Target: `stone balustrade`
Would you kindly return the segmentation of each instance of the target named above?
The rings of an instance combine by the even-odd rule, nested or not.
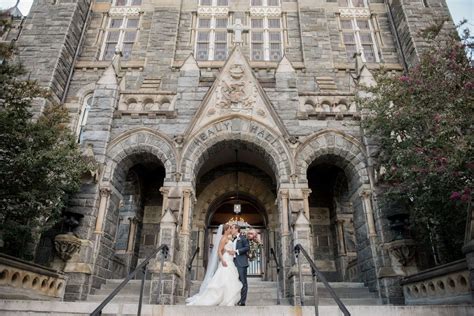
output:
[[[405,278],[401,280],[406,305],[430,304],[468,304],[472,303],[471,292],[469,281],[469,273],[465,259],[464,259],[423,271]]]
[[[4,254],[0,254],[0,298],[5,299],[30,299],[53,300],[62,300],[66,284],[67,278],[64,274],[60,273],[55,270],[46,268],[36,264],[18,259]]]

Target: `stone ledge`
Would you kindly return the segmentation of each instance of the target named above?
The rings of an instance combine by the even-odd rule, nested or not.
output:
[[[81,69],[85,70],[92,69],[104,69],[111,65],[111,61],[84,61],[78,60],[75,65],[75,69]],[[137,69],[141,70],[144,68],[145,62],[146,61],[141,61],[133,60],[127,61],[121,60],[120,65],[122,69]]]
[[[467,263],[465,259],[460,260],[456,261],[429,269],[420,272],[414,275],[407,277],[403,278],[400,282],[401,285],[404,285],[410,283],[422,281],[426,280],[451,273],[460,271],[467,270]]]
[[[144,304],[142,308],[142,315],[150,315],[173,316],[177,315],[186,316],[200,316],[219,315],[234,316],[247,315],[270,316],[276,315],[301,316],[310,316],[314,315],[314,306],[259,306],[229,307],[217,306],[213,307],[176,305],[172,306],[168,305],[156,305]],[[90,314],[97,306],[98,302],[52,302],[4,300],[0,302],[0,312],[4,315],[44,314],[55,315],[79,315]],[[467,316],[474,314],[474,306],[399,306],[393,305],[375,306],[349,305],[347,307],[352,316],[404,316],[419,315],[442,316],[448,315]],[[137,313],[138,304],[128,303],[110,303],[104,308],[103,313],[110,315],[133,315]],[[331,316],[337,316],[341,315],[338,306],[331,305],[319,306],[319,311],[320,315]]]
[[[133,118],[137,118],[146,116],[149,118],[176,118],[177,116],[177,111],[115,111],[114,114],[114,118],[121,118],[124,116],[130,116]]]

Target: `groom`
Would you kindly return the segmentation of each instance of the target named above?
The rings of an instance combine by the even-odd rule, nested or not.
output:
[[[245,236],[240,234],[241,229],[239,225],[233,223],[231,233],[235,238],[233,242],[235,251],[230,254],[234,255],[234,262],[239,274],[239,279],[242,284],[241,294],[241,298],[237,305],[241,306],[245,306],[247,295],[248,286],[247,281],[247,269],[249,265],[248,262],[247,253],[250,249],[249,242]]]

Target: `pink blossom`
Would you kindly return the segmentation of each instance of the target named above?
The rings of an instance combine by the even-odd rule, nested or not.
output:
[[[407,82],[411,79],[410,78],[406,76],[403,76],[399,77],[399,80],[403,82]]]
[[[462,195],[458,192],[453,192],[450,197],[450,199],[454,200],[458,200],[461,196]]]

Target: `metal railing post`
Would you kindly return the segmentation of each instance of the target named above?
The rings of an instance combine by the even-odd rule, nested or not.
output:
[[[192,257],[188,264],[187,269],[186,281],[187,293],[187,297],[191,296],[190,295],[191,287],[191,278],[192,264],[197,254],[199,253],[200,247],[197,247],[194,252]]]
[[[294,248],[294,249],[298,263],[300,278],[301,279],[301,265],[299,257],[300,252],[307,260],[312,269],[313,279],[313,286],[315,290],[315,294],[317,295],[317,289],[316,278],[318,278],[324,285],[327,289],[332,298],[334,299],[339,308],[342,312],[344,316],[349,316],[351,315],[344,304],[338,296],[325,277],[318,269],[314,262],[303,247],[298,243]],[[315,306],[320,303],[315,299]],[[300,282],[300,291],[302,291],[302,287]],[[319,300],[319,298],[316,299]]]
[[[300,302],[301,306],[304,306],[304,294],[302,277],[301,262],[300,255],[299,257],[300,251],[300,250],[298,246],[296,246],[295,249],[296,258],[298,266],[299,283],[300,293]]]
[[[144,265],[142,269],[143,273],[141,281],[140,292],[137,315],[140,316],[141,314],[142,305],[144,288],[145,281],[146,277],[147,269],[147,265]]]
[[[136,276],[137,272],[143,269],[144,273],[141,284],[140,293],[140,298],[138,309],[138,315],[140,315],[141,311],[142,300],[143,296],[144,284],[146,278],[147,266],[150,260],[156,257],[156,256],[161,250],[164,255],[161,263],[160,278],[160,285],[161,283],[161,275],[163,268],[163,263],[164,259],[167,255],[169,249],[167,245],[163,244],[156,249],[142,262],[135,268],[135,270],[128,274],[128,276],[108,295],[90,315],[93,316],[101,315],[104,308],[126,285],[130,280]]]
[[[319,316],[319,300],[317,284],[317,279],[316,272],[312,267],[312,274],[313,292],[314,300],[315,312],[315,316]]]
[[[165,258],[167,258],[168,251],[164,249],[163,248],[161,256],[160,269],[159,277],[158,288],[157,304],[160,304],[161,297],[162,279],[163,270],[164,262]]]

